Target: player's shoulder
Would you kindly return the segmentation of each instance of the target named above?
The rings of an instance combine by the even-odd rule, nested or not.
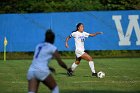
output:
[[[40,43],[36,46],[38,47],[41,47],[46,46],[46,43],[44,42]]]
[[[71,35],[69,36],[72,37],[73,36],[74,38],[76,34],[77,36],[77,31],[72,31]]]
[[[47,50],[49,46],[49,52],[50,50],[53,54],[57,49],[58,48],[54,45],[50,43],[45,43],[47,44],[47,48],[46,46]]]
[[[56,48],[56,46],[50,43],[46,43],[48,42],[44,43],[48,46],[46,47]]]
[[[36,46],[39,47],[46,47],[55,48],[57,47],[52,44],[47,42],[43,42],[41,43],[40,43]]]
[[[72,34],[74,35],[78,35],[80,33],[77,31],[73,31]]]

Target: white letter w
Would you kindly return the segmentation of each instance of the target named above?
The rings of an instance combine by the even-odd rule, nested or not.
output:
[[[137,15],[129,15],[129,22],[125,36],[124,34],[121,23],[120,21],[122,17],[120,15],[118,16],[113,16],[112,18],[115,22],[118,33],[119,39],[120,39],[119,44],[121,46],[127,46],[131,45],[130,38],[134,27],[134,30],[136,34],[137,39],[136,44],[136,45],[140,45],[140,28],[138,22],[139,16]]]

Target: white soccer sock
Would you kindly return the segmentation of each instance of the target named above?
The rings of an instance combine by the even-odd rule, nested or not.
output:
[[[89,61],[89,65],[91,69],[92,73],[96,73],[95,72],[94,62],[93,61]]]
[[[76,64],[74,63],[76,62],[74,62],[71,67],[72,71],[74,71],[78,65]]]
[[[52,91],[52,93],[59,93],[59,89],[57,85]]]
[[[32,91],[28,92],[29,93],[36,93],[34,92],[30,92]]]

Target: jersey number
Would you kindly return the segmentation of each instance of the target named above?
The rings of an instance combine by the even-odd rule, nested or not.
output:
[[[81,42],[84,42],[85,40],[86,39],[81,39]]]
[[[38,58],[38,56],[42,48],[42,46],[39,46],[38,49],[37,54],[36,52],[35,58]]]

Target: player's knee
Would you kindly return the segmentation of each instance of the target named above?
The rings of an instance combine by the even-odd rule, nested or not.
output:
[[[89,56],[88,59],[88,61],[92,61],[93,60],[92,57]]]
[[[75,61],[75,64],[79,65],[80,63],[80,61]]]

